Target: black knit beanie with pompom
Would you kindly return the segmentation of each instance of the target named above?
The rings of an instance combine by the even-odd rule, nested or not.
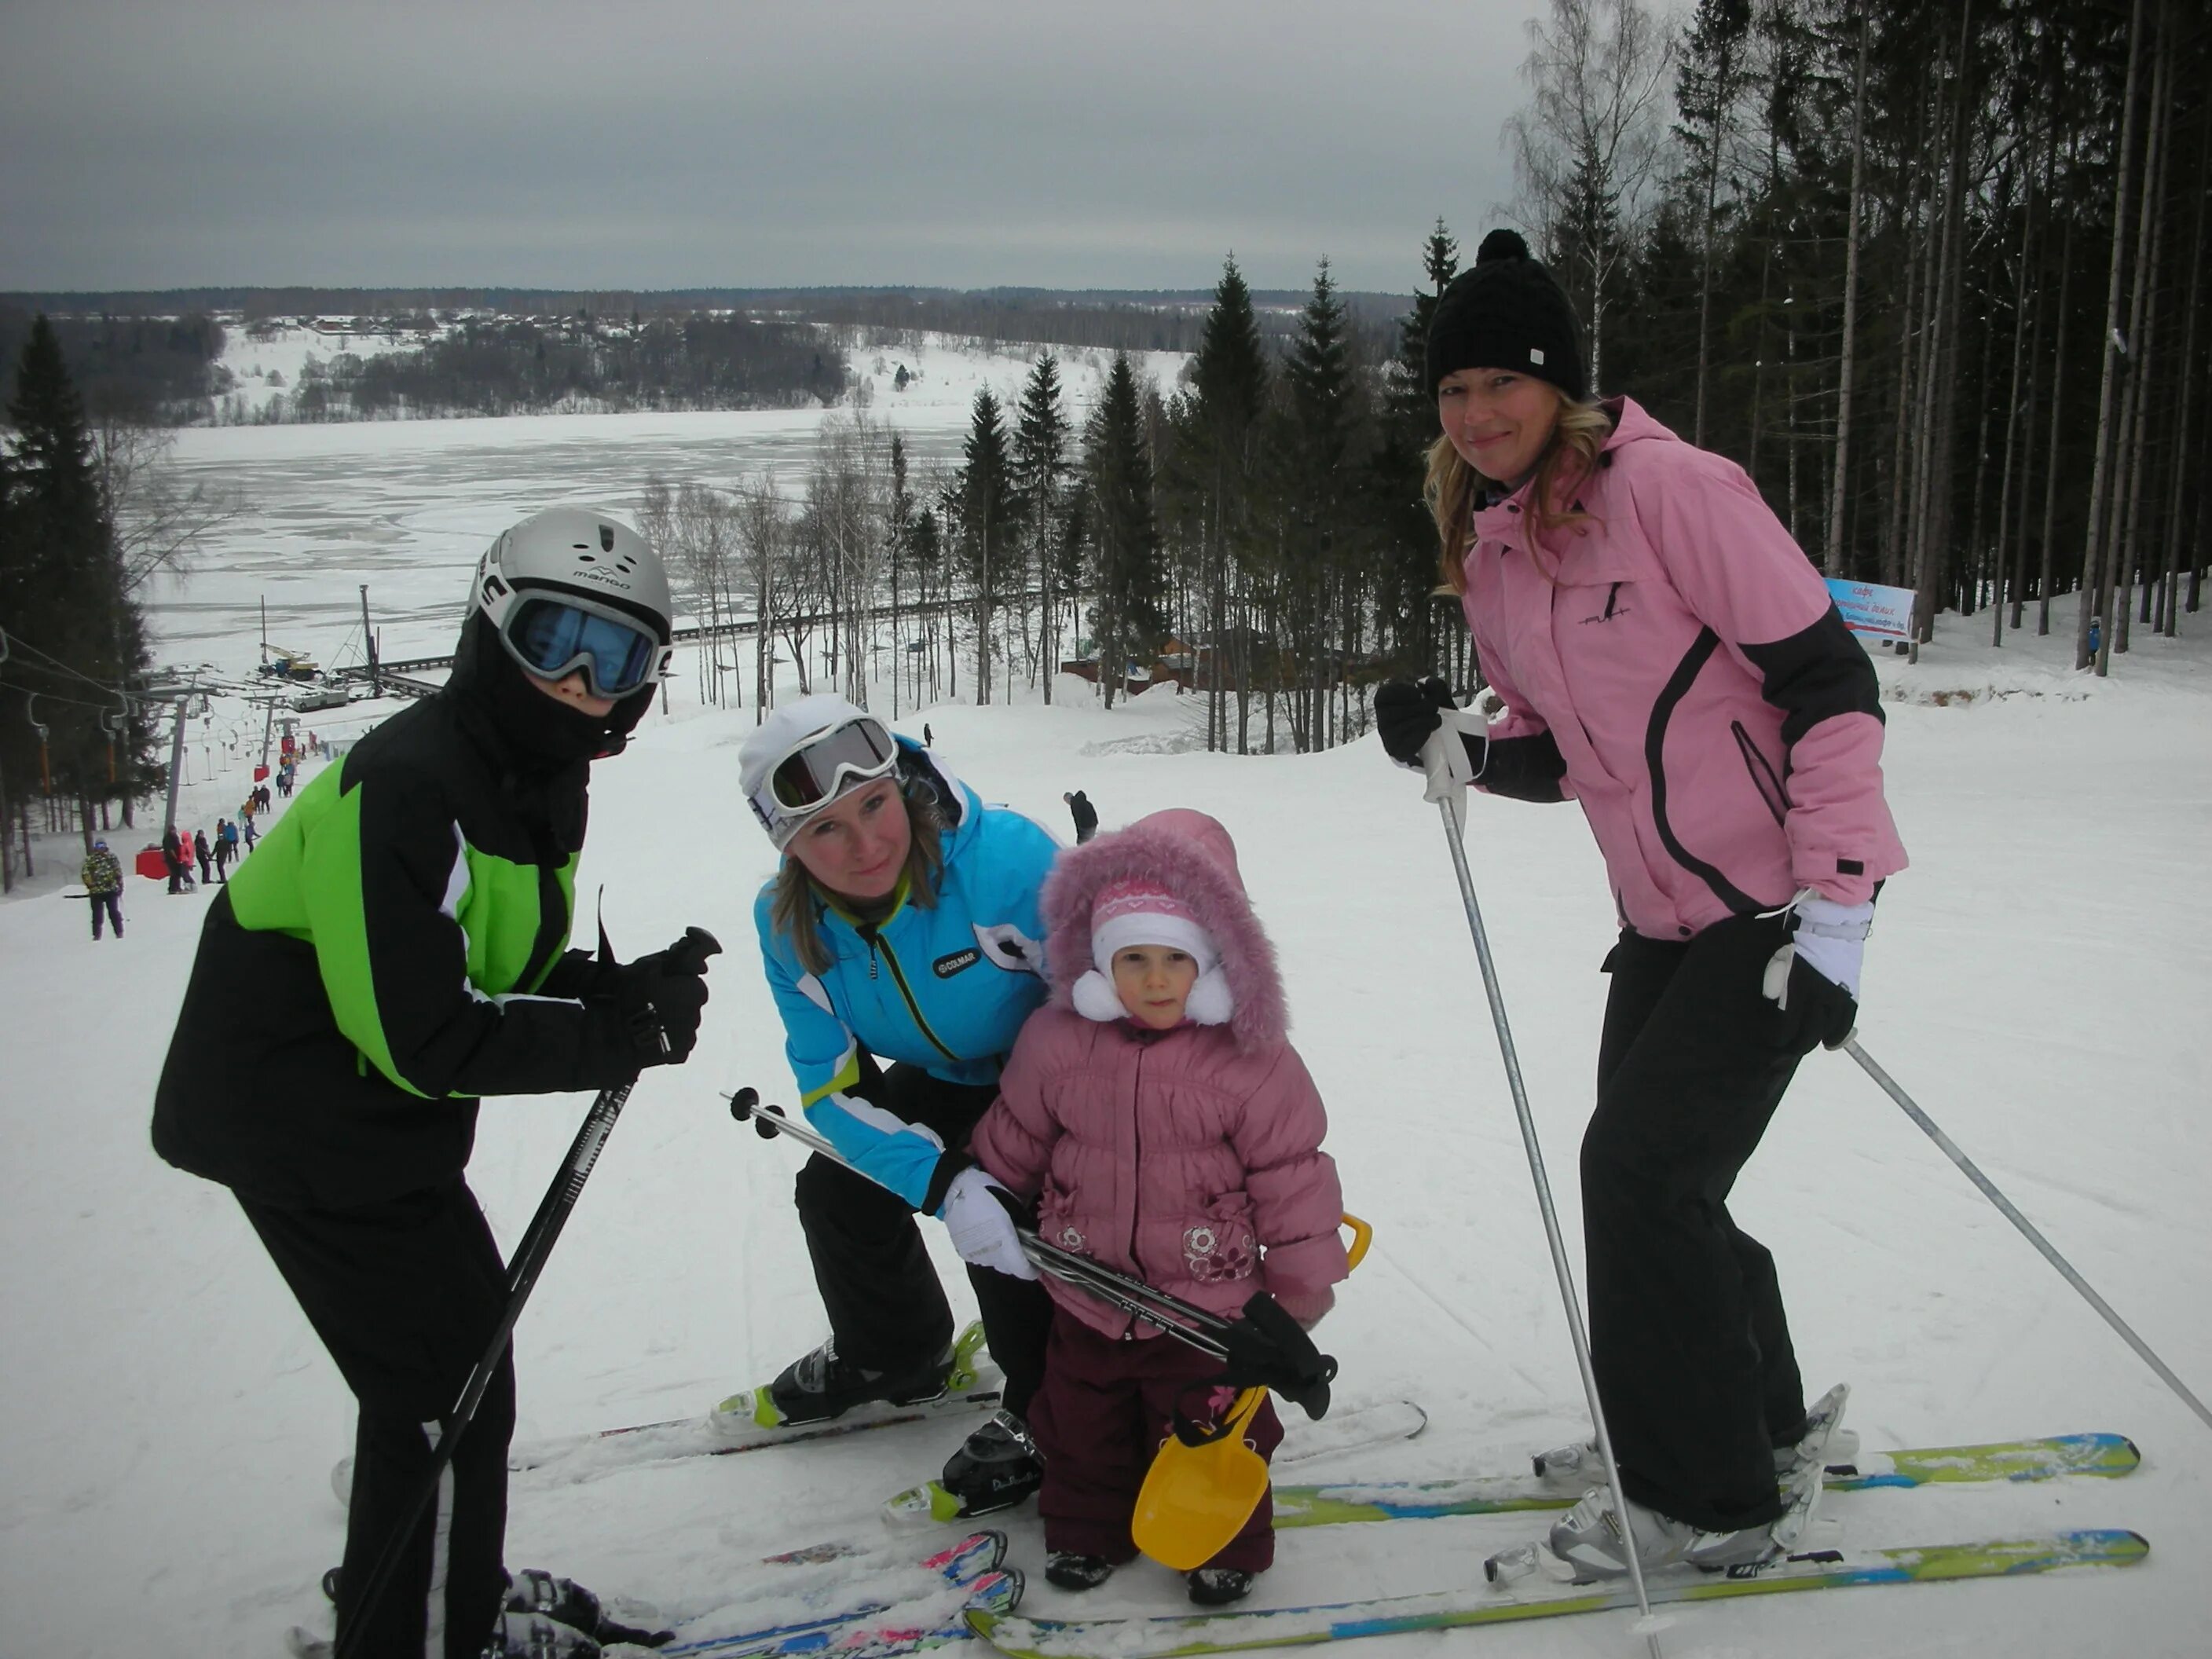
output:
[[[1474,265],[1452,280],[1438,301],[1425,342],[1425,380],[1431,398],[1445,376],[1470,367],[1508,369],[1546,380],[1578,401],[1587,398],[1589,390],[1577,321],[1568,297],[1547,269],[1533,257],[1520,234],[1502,228],[1490,232],[1480,245]]]

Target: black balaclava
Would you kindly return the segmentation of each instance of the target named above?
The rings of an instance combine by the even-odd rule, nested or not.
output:
[[[593,717],[539,690],[502,645],[489,616],[473,611],[465,623],[446,690],[496,748],[503,789],[520,809],[544,824],[560,852],[573,853],[582,846],[587,811],[589,762],[618,753],[652,702],[656,688],[650,683],[617,702],[605,717]]]
[[[520,766],[529,770],[550,770],[619,753],[653,701],[655,687],[651,683],[619,700],[605,717],[591,716],[538,689],[501,642],[489,616],[473,611],[462,631],[447,688],[488,715]]]

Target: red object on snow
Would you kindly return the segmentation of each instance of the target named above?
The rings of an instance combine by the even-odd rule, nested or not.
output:
[[[270,774],[270,769],[264,765],[256,765],[253,769],[252,775],[254,782],[258,783],[266,780]]]
[[[134,868],[140,876],[151,879],[166,880],[168,873],[166,859],[159,846],[149,846],[138,852],[134,857]]]

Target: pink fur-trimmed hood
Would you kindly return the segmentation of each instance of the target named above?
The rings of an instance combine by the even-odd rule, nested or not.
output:
[[[1234,1006],[1228,1028],[1239,1050],[1250,1054],[1279,1046],[1287,1039],[1288,1015],[1274,950],[1254,914],[1239,873],[1234,845],[1226,830],[1212,817],[1191,809],[1171,809],[1158,812],[1059,855],[1042,890],[1041,907],[1047,928],[1052,1005],[1072,1009],[1074,982],[1092,967],[1091,908],[1100,892],[1113,884],[1131,879],[1166,890],[1188,906],[1215,944]]]

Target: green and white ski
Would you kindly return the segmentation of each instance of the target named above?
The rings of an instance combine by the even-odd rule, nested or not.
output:
[[[2138,1449],[2127,1437],[2111,1433],[2085,1433],[1975,1445],[1930,1447],[1860,1454],[1851,1462],[1828,1465],[1823,1484],[1826,1492],[1953,1484],[2040,1481],[2071,1476],[2122,1477],[2134,1471],[2141,1462]],[[1560,1490],[1531,1474],[1421,1481],[1279,1486],[1274,1488],[1275,1526],[1281,1528],[1568,1508],[1580,1494]]]
[[[970,1629],[1012,1659],[1169,1659],[1634,1608],[1636,1597],[1625,1581],[1591,1587],[1531,1578],[1505,1587],[1206,1615],[1085,1620],[1030,1619],[972,1608],[966,1616]],[[2131,1566],[2144,1559],[2150,1547],[2141,1535],[2126,1530],[2084,1530],[2045,1535],[1876,1550],[1814,1550],[1715,1575],[1674,1568],[1647,1577],[1648,1594],[1653,1604],[1716,1601],[1800,1591],[2014,1577],[2070,1568]]]

